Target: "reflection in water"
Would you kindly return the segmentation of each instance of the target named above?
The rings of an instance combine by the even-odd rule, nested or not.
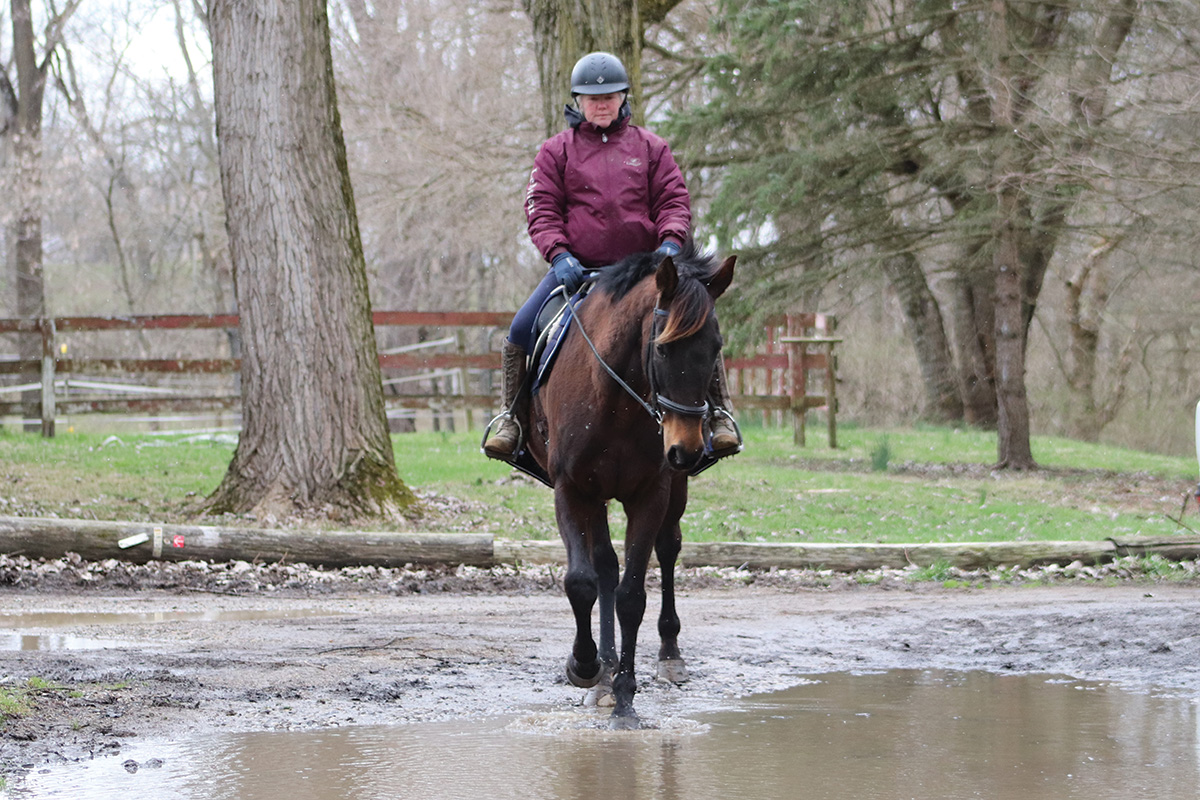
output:
[[[317,609],[289,608],[264,610],[246,609],[242,610],[208,609],[199,611],[93,612],[34,612],[19,614],[0,614],[0,650],[46,650],[101,649],[126,646],[125,642],[111,639],[49,633],[29,633],[29,629],[41,629],[101,625],[122,625],[174,622],[202,622],[245,621],[333,616],[337,614]]]
[[[512,798],[579,800],[601,797],[673,800],[701,798],[748,799],[991,798],[1121,800],[1132,797],[1195,798],[1198,779],[1197,718],[1194,702],[1039,676],[904,671],[866,675],[827,674],[791,691],[739,701],[728,710],[700,715],[694,720],[659,720],[660,729],[628,733],[607,732],[603,717],[577,708],[499,720],[216,737],[183,744],[144,745],[117,758],[29,777],[11,796],[142,799],[271,800]],[[163,768],[127,773],[123,760],[163,758]]]
[[[126,643],[114,640],[94,639],[79,636],[56,634],[28,634],[0,632],[0,650],[10,651],[79,650],[103,649],[125,646]]]

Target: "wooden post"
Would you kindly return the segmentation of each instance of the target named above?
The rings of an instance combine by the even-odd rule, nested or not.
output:
[[[806,446],[807,398],[807,345],[802,340],[802,321],[791,314],[787,315],[786,342],[792,339],[787,347],[791,384],[791,408],[793,420],[793,435],[794,445]]]
[[[829,341],[826,350],[825,391],[827,414],[828,442],[831,449],[837,449],[836,421],[837,407],[836,380],[836,356],[834,352],[835,341]],[[826,335],[831,338],[836,336],[836,316],[821,315],[825,320]]]
[[[51,318],[41,318],[39,324],[42,342],[41,395],[41,430],[43,438],[53,438],[55,434],[55,425],[56,407],[54,390],[55,376],[55,321]]]
[[[789,368],[793,377],[790,399],[794,422],[794,443],[803,447],[806,442],[806,418],[808,409],[825,408],[828,414],[829,447],[836,448],[836,377],[834,347],[842,339],[831,335],[836,318],[823,314],[789,315],[788,334],[780,337],[780,342],[787,347]],[[808,393],[807,374],[809,369],[818,370],[824,367],[824,395],[810,395]],[[819,349],[810,353],[810,346]]]

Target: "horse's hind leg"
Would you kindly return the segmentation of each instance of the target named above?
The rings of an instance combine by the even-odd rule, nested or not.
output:
[[[675,488],[668,514],[655,545],[656,553],[661,568],[661,607],[658,626],[661,644],[658,657],[657,678],[677,684],[688,680],[688,672],[678,646],[678,637],[681,627],[675,604],[674,587],[674,570],[681,547],[682,537],[679,521],[686,503],[686,478],[680,487]]]
[[[568,563],[564,586],[576,623],[576,634],[572,652],[567,661],[566,670],[568,680],[574,685],[585,688],[595,686],[603,677],[602,663],[591,629],[592,610],[600,593],[600,579],[592,559],[592,551],[596,530],[596,518],[605,519],[599,533],[607,539],[606,511],[602,503],[598,509],[565,487],[555,487],[556,514],[560,535],[566,548]]]
[[[615,641],[615,593],[620,575],[620,565],[610,537],[606,509],[604,514],[593,520],[591,558],[598,582],[599,624],[599,657],[603,665],[601,682],[592,688],[584,705],[606,705],[612,698],[612,677],[618,670],[618,660]]]
[[[599,601],[599,615],[600,657],[610,675],[615,672],[618,666],[618,659],[615,640],[615,594],[620,575],[620,565],[608,532],[606,517],[602,521],[604,533],[603,537],[595,536],[592,553],[594,566],[598,577]]]

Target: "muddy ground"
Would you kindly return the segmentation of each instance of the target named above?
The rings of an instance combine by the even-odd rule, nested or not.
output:
[[[0,696],[20,697],[27,709],[0,729],[0,774],[11,780],[40,766],[118,754],[129,741],[180,740],[225,732],[312,728],[485,716],[534,708],[578,708],[581,725],[602,725],[604,712],[581,707],[585,692],[567,685],[561,671],[573,635],[559,568],[328,571],[248,565],[154,564],[141,567],[63,560],[47,563],[0,557],[0,631],[22,630],[0,654]],[[1053,576],[995,584],[980,576],[952,588],[895,574],[844,576],[813,572],[746,573],[729,570],[689,570],[680,579],[681,640],[692,678],[680,686],[653,681],[658,597],[653,593],[640,639],[638,710],[648,725],[713,707],[732,696],[787,688],[812,673],[924,668],[1055,674],[1113,682],[1138,690],[1161,688],[1200,698],[1200,588],[1195,580],[1171,584],[1108,575],[1099,580]],[[94,614],[150,614],[131,622]],[[77,616],[65,621],[45,615],[45,611]]]

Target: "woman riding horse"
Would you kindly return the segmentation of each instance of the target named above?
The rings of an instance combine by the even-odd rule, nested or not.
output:
[[[604,270],[586,297],[571,309],[570,328],[547,380],[537,390],[531,413],[535,435],[529,436],[529,452],[553,485],[557,525],[569,560],[563,584],[576,620],[576,636],[565,671],[572,684],[587,688],[611,680],[614,728],[635,728],[640,724],[634,709],[636,644],[646,605],[645,580],[652,552],[657,555],[661,577],[659,677],[676,683],[687,678],[677,641],[680,625],[674,604],[673,570],[682,542],[680,522],[686,507],[689,475],[706,456],[705,427],[713,410],[706,398],[723,344],[713,304],[733,280],[734,256],[718,265],[687,241],[679,255],[636,254]],[[607,520],[610,499],[621,503],[627,520],[624,542],[625,567],[622,575]],[[599,603],[599,642],[592,636],[592,610]],[[614,622],[619,623],[621,634],[618,654]]]
[[[552,291],[562,285],[569,296],[582,286],[585,269],[610,265],[633,253],[656,250],[662,256],[679,254],[682,242],[690,236],[690,199],[680,171],[665,140],[630,122],[629,81],[625,68],[613,54],[595,51],[579,60],[571,72],[571,91],[577,105],[564,108],[569,128],[545,141],[536,157],[526,195],[526,212],[530,239],[551,265],[548,273],[516,315],[502,349],[503,404],[507,412],[497,419],[498,426],[482,447],[488,456],[508,461],[515,459],[529,427],[526,363],[536,316]],[[728,413],[730,407],[722,361],[718,357],[707,401],[721,410],[710,421],[710,452],[716,459],[739,451],[742,441]]]

